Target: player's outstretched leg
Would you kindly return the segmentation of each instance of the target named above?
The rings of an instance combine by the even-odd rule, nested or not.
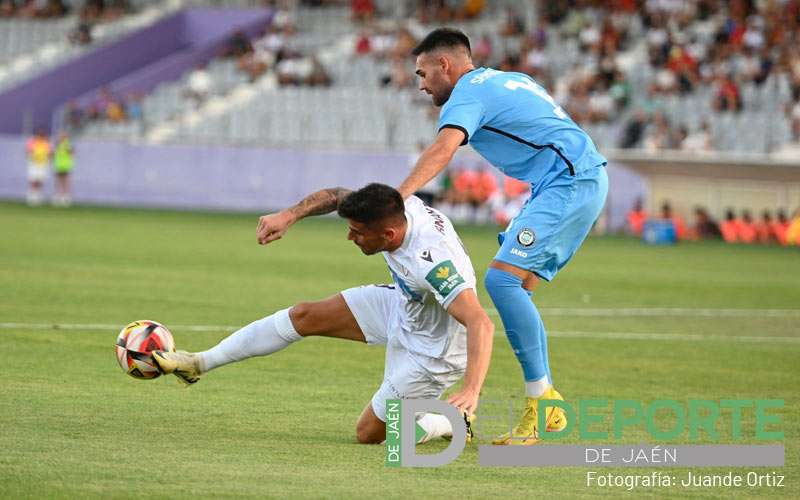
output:
[[[545,330],[539,311],[530,299],[530,292],[524,288],[522,279],[506,271],[492,267],[486,272],[485,285],[498,311],[504,326],[506,334],[524,373],[526,390],[526,407],[522,418],[516,428],[494,440],[494,444],[533,444],[538,442],[537,421],[537,408],[539,399],[564,399],[553,387],[550,379]],[[561,409],[556,407],[548,407],[546,417],[547,431],[557,431],[566,427],[566,418]]]
[[[306,336],[320,335],[366,342],[362,332],[341,294],[338,294],[325,300],[314,302],[299,303],[290,309],[284,309],[262,319],[253,322],[230,335],[213,348],[200,353],[155,351],[152,359],[163,373],[172,373],[185,383],[190,384],[196,383],[202,374],[221,366],[253,357],[269,355],[285,348]]]

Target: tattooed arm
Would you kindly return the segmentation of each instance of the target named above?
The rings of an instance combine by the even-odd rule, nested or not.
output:
[[[276,213],[260,217],[257,229],[258,244],[264,245],[281,238],[292,224],[305,217],[325,214],[335,211],[340,203],[351,191],[343,188],[327,188],[314,193],[308,196],[295,205]]]

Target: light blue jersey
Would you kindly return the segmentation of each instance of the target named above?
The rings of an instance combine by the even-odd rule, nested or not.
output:
[[[500,248],[493,259],[533,273],[549,282],[569,262],[586,237],[602,210],[608,190],[607,163],[587,134],[581,130],[543,88],[526,75],[481,68],[462,75],[440,113],[439,129],[451,127],[465,132],[469,145],[506,175],[532,184],[531,196],[519,213],[499,236]],[[553,380],[548,359],[546,333],[541,317],[518,275],[490,266],[484,281],[487,291],[499,313],[510,342],[523,370],[528,398],[538,398],[545,395]]]
[[[508,176],[533,184],[552,178],[566,168],[571,175],[607,163],[590,138],[555,102],[540,85],[525,74],[499,71],[488,68],[479,68],[462,75],[440,113],[439,129],[450,127],[464,131],[470,145],[489,162]]]

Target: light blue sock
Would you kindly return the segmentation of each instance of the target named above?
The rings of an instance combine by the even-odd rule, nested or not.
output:
[[[494,268],[489,268],[484,279],[485,286],[500,316],[510,343],[522,367],[526,382],[541,380],[546,375],[552,384],[552,378],[550,373],[545,329],[539,312],[531,300],[531,293],[522,287],[522,280],[507,272]]]

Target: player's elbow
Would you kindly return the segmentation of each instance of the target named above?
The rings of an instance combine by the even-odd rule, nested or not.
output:
[[[495,330],[495,325],[487,315],[483,314],[480,322],[481,326],[481,330],[485,332],[485,335],[491,339],[494,334]]]
[[[481,311],[481,314],[477,314],[468,322],[467,327],[468,331],[472,330],[478,333],[482,337],[491,339],[494,334],[495,328],[494,324],[485,312]]]

